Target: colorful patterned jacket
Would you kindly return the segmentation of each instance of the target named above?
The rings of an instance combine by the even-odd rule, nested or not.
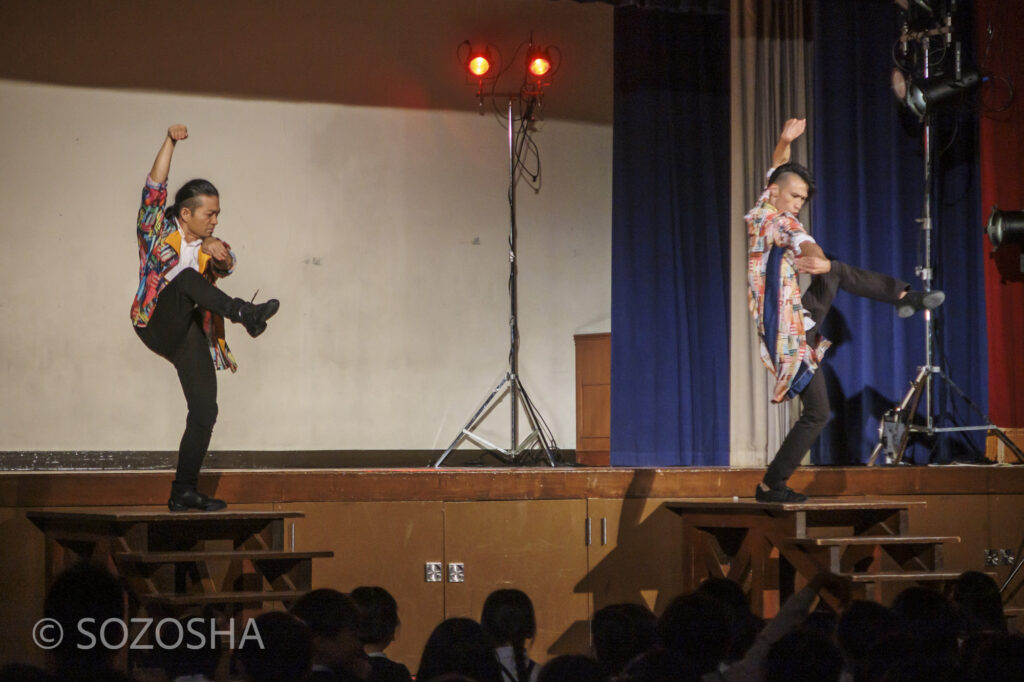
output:
[[[181,246],[181,234],[175,219],[164,214],[167,197],[167,183],[157,183],[147,176],[137,220],[137,236],[140,260],[139,271],[139,285],[131,307],[131,319],[134,326],[143,328],[147,325],[156,306],[159,294],[168,283],[164,275],[178,263]],[[233,372],[237,370],[237,364],[224,338],[224,322],[222,316],[202,309],[202,327],[210,343],[211,353],[216,369],[229,369]],[[220,277],[230,275],[237,260],[233,251],[231,269],[221,269],[209,255],[200,250],[198,256],[199,271],[213,284]]]
[[[772,402],[778,403],[795,397],[806,387],[831,343],[819,335],[819,342],[813,349],[807,346],[804,312],[794,254],[799,254],[799,243],[811,239],[795,215],[780,212],[769,203],[769,193],[767,187],[756,204],[745,217],[748,233],[748,304],[758,331],[762,361],[775,377]]]

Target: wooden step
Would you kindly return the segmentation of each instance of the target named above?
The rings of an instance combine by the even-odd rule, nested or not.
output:
[[[875,536],[863,536],[820,538],[790,538],[788,543],[804,546],[830,547],[835,546],[864,546],[879,545],[883,546],[904,545],[930,545],[955,544],[961,541],[960,537],[954,536],[925,536],[877,535]]]
[[[838,574],[856,583],[881,582],[901,582],[948,581],[957,579],[962,572],[935,571],[933,572],[876,572],[854,573],[845,572]]]
[[[749,498],[736,501],[696,500],[676,500],[665,502],[666,507],[678,513],[687,512],[738,512],[779,511],[815,511],[828,512],[833,511],[844,512],[865,510],[878,511],[890,510],[895,511],[925,507],[927,502],[919,501],[864,500],[812,498],[802,503],[764,503]]]
[[[310,560],[320,558],[331,558],[335,555],[333,551],[292,551],[270,550],[238,550],[236,551],[178,551],[156,552],[129,552],[112,554],[115,561],[126,563],[155,564],[180,563],[191,563],[203,561],[244,560],[253,561],[293,561]]]
[[[139,595],[139,600],[145,604],[156,604],[168,606],[183,606],[213,604],[283,602],[294,602],[303,596],[308,592],[304,591],[279,590],[274,591],[225,592],[186,594],[149,594]]]
[[[115,510],[105,511],[101,510],[79,511],[30,511],[25,514],[30,520],[92,522],[101,521],[122,523],[129,522],[145,522],[149,523],[172,522],[236,521],[278,520],[288,518],[304,518],[304,513],[300,511],[245,511],[229,510],[213,512],[166,512]]]

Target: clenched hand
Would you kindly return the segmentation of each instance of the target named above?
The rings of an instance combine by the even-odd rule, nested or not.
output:
[[[213,237],[208,237],[202,242],[201,250],[209,255],[215,260],[222,263],[230,262],[231,258],[230,252],[221,240]]]

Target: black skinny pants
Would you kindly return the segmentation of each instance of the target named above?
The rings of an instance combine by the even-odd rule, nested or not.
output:
[[[909,284],[886,275],[858,268],[833,260],[831,269],[828,273],[812,276],[811,284],[801,297],[803,306],[809,311],[816,325],[808,334],[808,345],[816,344],[820,327],[831,306],[838,289],[842,289],[857,296],[892,304],[899,300],[900,294],[909,288]],[[825,380],[820,366],[800,395],[803,410],[801,416],[787,435],[767,470],[763,480],[768,487],[778,489],[784,486],[791,475],[798,467],[803,456],[811,447],[830,418],[830,407]]]
[[[232,298],[207,281],[201,274],[191,268],[181,271],[161,292],[154,311],[147,326],[134,329],[148,348],[171,362],[176,369],[186,400],[188,410],[185,429],[180,444],[175,483],[176,488],[196,487],[198,475],[209,444],[218,411],[216,373],[208,340],[201,327],[201,309],[209,310],[230,319],[236,317],[242,300]]]

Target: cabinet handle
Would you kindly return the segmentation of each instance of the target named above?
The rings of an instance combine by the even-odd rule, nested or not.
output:
[[[607,518],[602,516],[601,523],[601,545],[607,545],[608,541],[607,526]]]
[[[585,545],[589,547],[592,543],[591,517],[587,517],[585,523]]]
[[[465,573],[464,564],[460,562],[456,563],[448,563],[448,583],[460,583],[465,582]]]

